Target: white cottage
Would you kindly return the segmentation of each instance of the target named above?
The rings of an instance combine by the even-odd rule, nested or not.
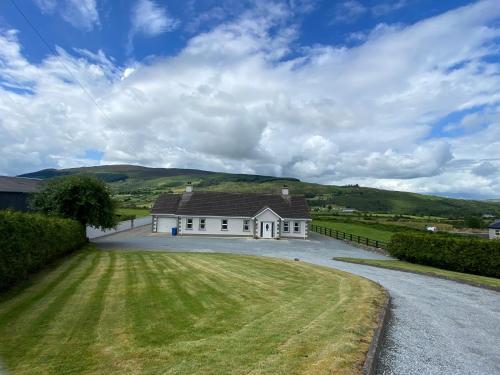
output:
[[[284,185],[281,195],[274,194],[204,192],[193,192],[192,184],[188,184],[184,193],[180,194],[165,193],[158,198],[152,208],[152,231],[158,233],[185,235],[239,236],[274,239],[285,238],[308,238],[308,224],[311,220],[307,203],[303,196],[290,195],[288,187]]]
[[[489,229],[489,239],[496,239],[500,240],[500,220],[493,223],[488,227]]]

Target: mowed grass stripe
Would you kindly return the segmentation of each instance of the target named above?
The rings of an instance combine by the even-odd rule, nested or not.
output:
[[[36,317],[32,320],[25,322],[21,314],[16,320],[25,325],[20,326],[16,325],[14,330],[8,330],[4,333],[0,328],[0,331],[7,345],[2,345],[2,350],[0,353],[0,357],[4,357],[11,358],[14,362],[10,364],[8,358],[6,361],[7,367],[23,363],[23,359],[43,338],[52,322],[57,321],[59,312],[64,309],[68,300],[72,298],[77,289],[87,277],[89,277],[96,267],[100,259],[101,253],[95,251],[91,256],[91,260],[81,273],[77,273],[78,277],[74,278],[71,283],[60,291],[56,287],[55,293],[57,293],[53,299],[46,305],[37,306],[36,310],[38,311]],[[15,355],[11,357],[8,353],[3,353],[4,347],[14,350]],[[1,326],[6,328],[10,326]],[[82,263],[79,268],[83,267]]]
[[[71,297],[67,301],[54,320],[49,323],[45,333],[26,355],[36,360],[29,365],[39,368],[41,373],[55,373],[59,374],[70,373],[77,373],[82,370],[81,358],[87,356],[91,359],[95,358],[88,349],[97,339],[95,332],[102,307],[102,296],[105,292],[114,268],[113,260],[115,256],[111,257],[105,254],[99,254],[98,261],[91,263],[93,268],[91,272],[85,279],[81,279],[81,282]],[[89,361],[84,365],[87,369],[93,362]],[[53,349],[56,345],[60,350]],[[64,357],[64,361],[57,360]]]
[[[4,324],[30,308],[34,304],[48,295],[68,277],[81,263],[90,253],[86,251],[83,251],[68,260],[58,267],[52,270],[52,272],[44,274],[46,283],[39,283],[39,277],[34,276],[34,279],[21,286],[14,291],[16,293],[14,297],[10,299],[7,297],[12,296],[12,292],[9,292],[0,299],[0,324]],[[29,289],[29,293],[20,293],[27,289]]]
[[[15,334],[11,340],[0,340],[0,352],[10,374],[194,374],[330,374],[350,374],[359,372],[373,331],[378,310],[384,295],[380,287],[369,281],[346,273],[305,263],[241,255],[219,254],[136,252],[101,252],[93,251],[60,286],[54,288],[46,297],[35,302],[33,308],[38,314],[38,320],[25,320],[31,311],[21,312]],[[40,278],[41,290],[52,282],[53,278]],[[0,333],[9,331],[0,323]],[[27,288],[21,294],[36,292]]]
[[[102,313],[104,309],[105,301],[115,268],[116,260],[116,253],[105,253],[106,262],[102,262],[98,265],[101,270],[105,268],[104,272],[100,273],[97,283],[93,284],[88,281],[83,287],[92,291],[90,298],[84,300],[82,311],[76,314],[76,318],[70,327],[63,325],[64,332],[68,332],[69,336],[65,341],[66,345],[56,356],[60,356],[64,355],[64,361],[54,369],[58,373],[77,373],[95,367],[99,362],[99,358],[94,355],[92,348],[98,341],[97,332]],[[81,360],[82,356],[91,359],[82,366]]]

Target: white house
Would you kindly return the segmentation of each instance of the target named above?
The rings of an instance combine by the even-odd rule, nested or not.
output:
[[[152,232],[170,234],[175,232],[179,235],[241,236],[247,237],[276,239],[283,238],[308,238],[308,222],[311,221],[308,204],[303,196],[290,195],[288,187],[284,186],[281,194],[232,193],[212,192],[193,192],[193,186],[189,183],[184,194],[164,193],[157,199],[152,208]]]
[[[489,239],[496,239],[500,240],[500,220],[493,223],[488,227],[489,231]]]

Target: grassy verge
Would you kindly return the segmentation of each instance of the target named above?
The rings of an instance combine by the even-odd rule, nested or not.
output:
[[[376,326],[376,318],[385,298],[383,290],[377,285],[365,279],[342,272],[305,263],[257,257],[223,254],[96,251],[90,247],[62,261],[56,266],[37,275],[26,287],[0,297],[0,360],[9,374],[151,374],[164,373],[187,374],[201,373],[240,374],[350,374],[359,372]]]
[[[398,260],[378,260],[342,257],[334,257],[335,260],[367,265],[391,269],[411,272],[445,278],[469,284],[500,290],[500,279],[457,272],[445,270],[433,267],[410,263]]]
[[[145,208],[118,208],[117,210],[117,214],[125,216],[129,216],[134,215],[138,218],[140,217],[144,217],[150,215],[150,210]]]
[[[365,225],[356,223],[347,223],[335,221],[331,221],[313,220],[312,224],[325,227],[352,234],[369,238],[375,240],[385,242],[389,242],[393,232],[383,230],[371,227],[369,225]]]

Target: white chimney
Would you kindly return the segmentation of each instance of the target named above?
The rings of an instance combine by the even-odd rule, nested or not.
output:
[[[193,191],[193,187],[190,180],[189,182],[188,180],[185,190],[188,193],[192,193]]]
[[[289,194],[289,189],[287,185],[283,185],[282,190],[282,195],[284,196],[288,196]]]

